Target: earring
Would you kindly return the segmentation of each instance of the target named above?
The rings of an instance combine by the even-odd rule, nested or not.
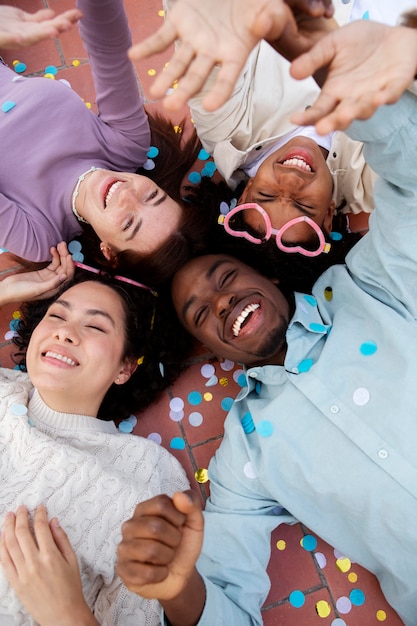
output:
[[[117,377],[115,383],[116,381],[116,384],[120,383],[120,379],[121,378]]]

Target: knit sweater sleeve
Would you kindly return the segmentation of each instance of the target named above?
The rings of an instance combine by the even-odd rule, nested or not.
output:
[[[137,79],[134,68],[127,56],[127,52],[131,44],[131,36],[122,0],[78,0],[77,4],[84,16],[80,22],[80,33],[90,61],[93,76],[100,119],[126,137],[134,138],[145,147],[149,145],[150,133],[148,119],[143,106],[143,99],[139,91]]]

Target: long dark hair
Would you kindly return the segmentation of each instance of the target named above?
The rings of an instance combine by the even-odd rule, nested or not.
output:
[[[168,294],[161,293],[156,297],[149,292],[112,279],[111,277],[94,275],[78,270],[75,279],[64,286],[60,292],[53,297],[46,300],[28,302],[22,306],[22,316],[18,325],[17,334],[13,340],[18,350],[14,356],[14,360],[22,370],[26,370],[26,351],[33,331],[45,315],[49,307],[60,295],[71,287],[85,281],[94,280],[106,285],[113,289],[119,296],[123,305],[125,316],[125,341],[123,357],[140,359],[140,364],[129,380],[123,385],[113,384],[108,390],[100,407],[97,417],[104,420],[125,419],[132,413],[140,412],[155,400],[161,391],[174,381],[182,370],[184,357],[189,353],[190,338],[178,323]]]

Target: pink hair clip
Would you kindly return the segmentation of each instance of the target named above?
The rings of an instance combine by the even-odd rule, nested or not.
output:
[[[152,293],[155,297],[159,296],[157,292],[148,286],[142,283],[136,281],[132,279],[118,275],[113,275],[101,270],[85,264],[78,261],[74,261],[74,265],[80,269],[93,273],[115,279],[116,280],[121,281],[148,291]]]

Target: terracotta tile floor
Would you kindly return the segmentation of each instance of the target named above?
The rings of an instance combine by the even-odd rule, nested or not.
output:
[[[272,556],[269,568],[272,585],[264,610],[264,623],[268,626],[311,626],[315,625],[348,626],[371,626],[379,624],[398,626],[402,623],[383,598],[376,579],[362,568],[313,535],[299,523],[291,527],[285,525],[278,528],[272,537]],[[166,392],[157,404],[141,415],[133,433],[156,439],[169,449],[183,463],[192,484],[204,500],[208,493],[209,483],[203,482],[206,468],[222,437],[224,417],[239,388],[239,368],[232,363],[220,364],[212,359],[199,348],[187,369],[175,385]],[[33,47],[3,54],[7,63],[18,60],[28,66],[23,75],[43,75],[47,66],[54,65],[58,70],[56,79],[65,78],[80,95],[95,111],[95,99],[89,65],[76,29],[56,40],[45,42]],[[161,0],[125,0],[135,42],[155,30],[162,21]],[[13,321],[18,315],[18,304],[2,308],[0,315],[0,366],[13,367],[10,335],[13,331]],[[165,54],[137,64],[141,87],[150,106],[158,108],[160,104],[150,101],[149,89],[154,73],[161,70],[169,56]],[[31,11],[47,5],[59,12],[73,6],[73,0],[8,0],[9,3]],[[0,259],[0,274],[12,268],[7,254],[1,254]],[[176,125],[189,112],[185,109],[172,120]],[[195,166],[199,172],[205,164],[200,161]],[[71,64],[77,59],[82,63],[76,67]]]

